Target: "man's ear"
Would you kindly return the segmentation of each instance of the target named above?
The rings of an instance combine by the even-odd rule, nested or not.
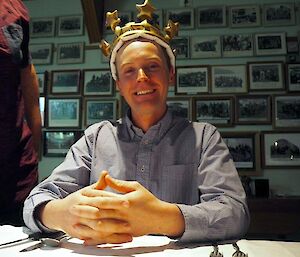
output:
[[[120,80],[116,80],[115,82],[116,88],[116,92],[117,90],[120,94],[121,96],[122,94],[120,90],[119,81]]]

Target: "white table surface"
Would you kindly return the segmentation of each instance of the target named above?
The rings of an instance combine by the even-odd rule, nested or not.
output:
[[[81,240],[75,239],[71,239],[62,243],[60,247],[56,248],[44,246],[42,248],[27,252],[18,252],[24,248],[38,242],[29,240],[17,243],[7,246],[0,247],[0,257],[17,257],[21,256],[25,257],[29,256],[48,257],[66,257],[93,256],[114,257],[118,256],[129,257],[163,257],[167,256],[171,257],[208,257],[213,250],[213,246],[201,246],[201,244],[191,244],[183,245],[179,244],[175,241],[163,236],[144,236],[135,238],[133,242],[115,245],[108,244],[95,246],[83,246]],[[261,240],[241,240],[237,243],[241,251],[248,254],[248,257],[300,257],[300,242],[263,241]],[[10,226],[0,226],[0,244],[14,239],[25,238],[27,235],[21,230],[23,229]],[[235,251],[231,244],[219,245],[219,251],[226,257],[231,257]]]

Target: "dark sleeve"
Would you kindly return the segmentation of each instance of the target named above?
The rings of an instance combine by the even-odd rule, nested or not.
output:
[[[29,24],[26,20],[22,19],[21,21],[21,25],[23,30],[23,39],[21,45],[22,56],[21,65],[20,63],[21,68],[24,68],[30,64],[31,64],[31,56],[29,50]]]

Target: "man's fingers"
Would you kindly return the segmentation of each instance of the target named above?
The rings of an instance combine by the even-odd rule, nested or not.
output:
[[[133,241],[132,240],[132,236],[129,234],[113,234],[109,236],[101,239],[86,239],[84,242],[85,245],[95,245],[108,243],[115,244],[119,244],[129,242]]]
[[[88,205],[80,205],[76,204],[78,205],[74,205],[69,208],[70,213],[79,217],[90,219],[97,219],[97,220],[101,217],[100,212],[100,210],[96,207],[95,207]]]
[[[129,203],[127,200],[123,199],[122,195],[118,195],[120,196],[110,197],[102,197],[104,196],[98,197],[85,197],[85,198],[82,202],[81,200],[81,205],[87,205],[95,207],[101,210],[102,209],[113,209],[120,210],[124,208],[128,208],[129,207]]]
[[[119,192],[126,193],[128,193],[137,190],[138,186],[139,188],[139,183],[134,181],[125,181],[116,179],[111,177],[112,176],[106,175],[105,177],[106,185]]]
[[[115,193],[102,190],[95,189],[91,188],[84,188],[81,192],[81,193],[83,196],[92,197],[114,197],[119,195]]]
[[[108,173],[108,171],[104,170],[101,173],[101,174],[97,182],[96,181],[95,189],[97,189],[101,190],[105,189],[107,185],[106,184],[105,177]]]

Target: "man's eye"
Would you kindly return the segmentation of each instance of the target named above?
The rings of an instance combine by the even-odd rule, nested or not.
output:
[[[149,69],[151,70],[155,70],[160,66],[158,64],[154,63],[150,65],[149,64]]]
[[[129,68],[125,70],[125,74],[130,74],[134,72],[134,69],[133,68]]]

